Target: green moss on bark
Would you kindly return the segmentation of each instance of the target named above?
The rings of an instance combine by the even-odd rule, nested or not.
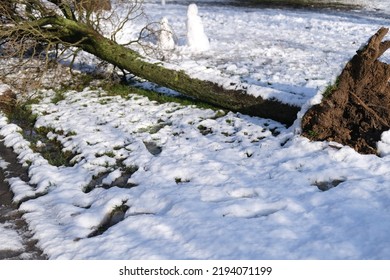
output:
[[[243,91],[239,90],[228,90],[210,81],[205,81],[190,77],[183,71],[177,71],[163,67],[160,63],[152,63],[147,61],[138,53],[130,49],[116,43],[100,34],[87,25],[79,23],[63,18],[58,18],[52,22],[63,26],[63,40],[68,40],[72,43],[76,44],[85,51],[90,53],[101,59],[114,65],[121,69],[126,70],[137,76],[157,84],[174,90],[188,96],[194,97],[202,101],[222,108],[255,116],[273,119],[289,125],[293,123],[300,108],[274,100],[267,100],[247,94]]]

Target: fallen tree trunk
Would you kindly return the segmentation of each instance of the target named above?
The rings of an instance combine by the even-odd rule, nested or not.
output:
[[[200,80],[189,76],[183,71],[177,71],[165,68],[158,63],[151,63],[144,59],[137,52],[116,43],[91,30],[81,30],[78,25],[76,28],[69,28],[70,38],[74,38],[76,34],[84,39],[80,46],[83,50],[96,56],[120,68],[128,71],[137,76],[157,84],[177,91],[185,95],[193,97],[207,103],[226,109],[254,116],[273,119],[288,125],[290,125],[295,121],[299,107],[283,103],[276,100],[269,100],[247,94],[241,90],[228,90],[217,84],[209,81]]]
[[[380,139],[382,132],[390,129],[390,65],[378,60],[390,46],[390,41],[383,41],[383,39],[388,32],[388,28],[381,28],[376,34],[371,37],[366,45],[357,51],[356,55],[348,62],[338,78],[335,84],[325,92],[322,102],[314,106],[307,111],[302,120],[302,125],[303,135],[313,140],[321,141],[325,140],[332,141],[351,146],[360,153],[371,154],[377,153],[377,143]]]
[[[215,83],[198,79],[191,77],[183,71],[177,71],[163,67],[160,63],[152,63],[143,58],[140,54],[103,36],[99,31],[99,27],[94,26],[100,22],[94,19],[89,12],[86,13],[87,17],[83,16],[83,6],[77,6],[78,1],[48,0],[53,5],[59,9],[52,9],[39,0],[30,1],[24,0],[28,8],[27,16],[23,15],[6,14],[5,19],[14,24],[0,26],[3,30],[1,38],[15,38],[15,42],[19,40],[31,39],[44,42],[48,45],[66,45],[79,48],[121,69],[129,72],[139,77],[210,104],[229,110],[255,116],[272,119],[290,125],[295,121],[299,107],[283,103],[276,100],[268,100],[248,94],[242,90],[229,90]],[[5,11],[4,4],[0,4],[0,10]],[[93,3],[89,0],[83,0],[87,3]],[[34,9],[40,13],[33,13]],[[16,3],[20,1],[11,0]],[[27,49],[22,45],[23,50]]]

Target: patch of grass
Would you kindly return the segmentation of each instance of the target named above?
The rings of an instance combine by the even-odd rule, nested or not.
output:
[[[113,151],[109,151],[107,152],[103,152],[105,153],[99,152],[95,153],[95,157],[98,157],[96,158],[100,157],[105,156],[113,158],[115,157],[115,155]]]
[[[109,157],[114,158],[115,158],[115,153],[113,151],[109,151],[104,154],[105,155]]]
[[[72,74],[72,78],[70,82],[68,80],[66,83],[62,83],[60,91],[66,92],[67,91],[73,90],[78,91],[82,91],[84,88],[89,87],[97,81],[97,77],[93,75],[86,73],[78,73],[73,75]]]
[[[122,98],[129,99],[129,96],[131,92],[130,89],[130,87],[126,85],[118,83],[108,83],[102,86],[103,90],[107,93],[108,96],[121,96]]]
[[[105,96],[120,96],[125,99],[129,99],[133,96],[135,100],[134,94],[146,97],[150,100],[160,103],[166,103],[170,102],[177,103],[184,106],[189,106],[193,105],[202,109],[210,109],[216,111],[216,118],[226,115],[226,112],[221,108],[184,95],[173,96],[164,94],[149,90],[144,89],[131,85],[112,80],[104,80],[104,83],[100,82],[99,77],[86,73],[75,75],[75,81],[67,85],[63,85],[61,91],[63,92],[71,90],[81,91],[86,87],[92,87],[96,88],[98,86],[104,90],[106,94]],[[53,101],[60,101],[61,95]]]
[[[65,136],[67,137],[71,136],[75,136],[78,134],[74,131],[72,131],[68,132]]]
[[[323,97],[326,98],[330,97],[337,88],[337,86],[333,84],[331,84],[327,86],[323,94]]]
[[[56,132],[53,128],[47,127],[40,127],[33,130],[33,133],[29,140],[31,144],[31,149],[35,152],[40,153],[49,163],[51,165],[59,167],[60,166],[72,166],[73,164],[71,163],[74,156],[74,154],[70,151],[63,150],[62,143],[55,139],[48,139],[46,135],[50,132],[57,134],[64,134],[63,131]],[[67,134],[73,135],[72,132]]]
[[[37,119],[37,115],[33,114],[31,110],[31,105],[37,103],[40,99],[33,99],[35,100],[30,100],[22,104],[18,104],[8,115],[9,120],[22,128],[23,137],[30,142],[31,146],[30,146],[33,151],[41,154],[51,165],[58,166],[71,166],[70,162],[74,155],[71,151],[62,151],[62,144],[55,139],[48,139],[46,135],[50,132],[57,134],[64,134],[64,131],[56,131],[50,127],[34,127]],[[67,136],[75,135],[75,132],[68,132]]]
[[[129,174],[131,175],[138,171],[139,167],[137,165],[133,165],[127,166],[123,165],[121,168],[125,174]]]
[[[65,100],[66,97],[63,90],[57,90],[55,94],[52,99],[51,98],[52,103],[56,104],[63,100]]]
[[[210,109],[218,112],[218,116],[222,116],[226,114],[221,110],[222,109],[212,105],[183,95],[175,96],[167,95],[153,91],[149,90],[143,89],[129,85],[117,83],[109,83],[102,88],[108,93],[106,94],[116,96],[118,95],[126,99],[130,98],[131,94],[135,94],[146,97],[151,101],[155,101],[161,104],[170,102],[177,103],[184,106],[189,106],[193,105],[199,108],[206,109]]]
[[[226,132],[222,132],[220,133],[226,137],[230,137],[234,135],[233,133]]]
[[[8,112],[7,116],[10,121],[10,122],[14,123],[18,125],[24,130],[31,131],[35,124],[37,117],[37,115],[32,113],[31,109],[31,105],[36,104],[40,101],[39,97],[34,99],[30,99],[27,101],[16,105],[12,110]]]
[[[90,74],[85,73],[78,76],[77,82],[77,86],[82,87],[82,89],[86,87],[91,85],[96,79],[96,77]]]
[[[318,136],[318,132],[313,130],[309,130],[308,132],[307,130],[307,134],[310,138],[314,139]]]
[[[213,133],[213,132],[212,128],[209,128],[205,126],[201,125],[200,125],[197,127],[201,134],[203,135],[207,135]]]
[[[50,127],[42,126],[38,126],[40,127],[34,127],[34,131],[35,133],[40,135],[44,135],[44,136],[50,132],[54,132],[54,128]]]
[[[338,88],[339,84],[339,78],[338,76],[336,80],[333,84],[329,84],[326,88],[323,94],[323,97],[326,98],[330,97],[333,93]]]
[[[56,141],[51,145],[53,145],[52,149],[46,149],[42,151],[41,150],[41,155],[48,161],[50,165],[57,166],[57,167],[62,166],[70,166],[73,164],[69,164],[74,156],[73,152],[67,151],[62,151],[62,144]]]
[[[136,132],[141,133],[146,133],[146,132],[150,134],[155,134],[157,133],[163,128],[167,125],[169,125],[169,123],[160,123],[156,125],[153,125],[141,128]]]

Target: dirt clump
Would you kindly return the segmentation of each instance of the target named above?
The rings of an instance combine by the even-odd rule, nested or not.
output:
[[[348,62],[334,85],[328,88],[325,92],[321,103],[313,106],[307,111],[302,120],[302,127],[303,135],[313,140],[320,141],[334,141],[345,145],[349,145],[357,151],[364,154],[377,154],[377,143],[380,139],[382,132],[390,129],[390,65],[379,60],[385,51],[390,48],[390,41],[382,41],[389,29],[381,27],[376,34],[371,37],[366,45],[358,50],[355,56]]]

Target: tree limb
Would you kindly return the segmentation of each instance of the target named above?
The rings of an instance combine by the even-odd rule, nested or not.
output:
[[[379,53],[378,57],[381,57],[390,47],[390,41],[385,41],[381,43],[379,47]]]
[[[212,82],[192,78],[183,71],[178,71],[165,68],[158,63],[153,63],[147,60],[137,52],[103,36],[99,31],[99,14],[91,15],[89,11],[77,10],[82,8],[82,4],[89,0],[82,0],[81,5],[74,1],[58,0],[48,0],[54,5],[61,10],[63,15],[50,8],[35,20],[24,19],[14,22],[7,34],[15,39],[15,42],[29,39],[33,39],[51,44],[60,44],[66,47],[75,47],[83,50],[119,68],[149,81],[203,101],[229,110],[236,111],[251,115],[273,119],[289,125],[294,122],[300,108],[274,100],[268,100],[248,94],[243,90],[229,90]],[[123,29],[124,24],[118,26]],[[94,20],[93,25],[89,20]],[[74,7],[68,3],[73,3]],[[131,5],[130,9],[135,8]],[[33,0],[40,2],[42,0]]]

